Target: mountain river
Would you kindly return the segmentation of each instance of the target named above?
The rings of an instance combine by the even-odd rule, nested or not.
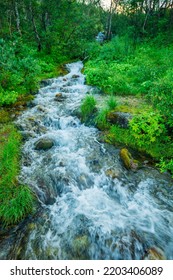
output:
[[[126,170],[119,157],[119,148],[103,143],[99,139],[100,132],[94,127],[82,124],[76,114],[82,100],[88,92],[92,91],[92,87],[85,85],[85,78],[81,71],[83,67],[82,61],[66,65],[69,73],[63,77],[47,80],[48,84],[40,89],[33,102],[33,106],[22,113],[16,122],[25,140],[22,155],[22,168],[19,180],[33,189],[36,194],[40,206],[35,216],[28,218],[28,223],[24,222],[3,239],[1,243],[0,259],[92,259],[98,260],[129,259],[145,259],[151,250],[167,259],[173,259],[173,186],[171,177],[167,174],[160,174],[157,169],[147,166],[140,169],[136,172]],[[41,149],[37,146],[40,140],[49,142],[51,148]]]

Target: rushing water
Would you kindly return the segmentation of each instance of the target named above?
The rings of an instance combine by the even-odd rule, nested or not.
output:
[[[76,116],[75,112],[85,95],[92,89],[84,84],[84,75],[80,74],[83,66],[81,61],[67,65],[69,72],[66,76],[51,80],[48,86],[41,88],[34,101],[34,106],[23,113],[17,122],[26,140],[23,148],[22,171],[20,177],[21,182],[30,186],[36,192],[40,205],[39,212],[35,219],[27,227],[22,235],[22,229],[19,229],[12,242],[17,244],[10,252],[2,254],[1,258],[38,259],[143,259],[147,251],[151,248],[162,250],[167,259],[173,259],[173,188],[169,175],[162,175],[156,170],[150,167],[146,167],[135,173],[124,169],[119,158],[119,149],[99,142],[99,132],[96,128],[84,126]],[[35,143],[40,139],[50,138],[54,143],[53,147],[47,150],[35,150]],[[61,101],[57,101],[56,93],[62,93]]]

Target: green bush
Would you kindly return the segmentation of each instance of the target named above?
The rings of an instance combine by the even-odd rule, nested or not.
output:
[[[165,140],[164,141],[168,140],[166,133],[167,132],[164,124],[164,120],[162,116],[158,113],[152,112],[147,112],[147,113],[136,115],[130,122],[130,128],[132,136],[138,141],[138,146],[140,147],[144,147],[150,145],[150,144],[155,142],[159,137],[160,141],[161,141]]]
[[[162,113],[163,113],[166,118],[167,122],[168,125],[172,127],[173,127],[173,82],[173,71],[171,70],[172,71],[169,70],[167,75],[164,78],[160,79],[156,82],[154,84],[148,95],[149,98],[157,109]]]
[[[18,94],[17,92],[13,91],[6,91],[2,90],[0,93],[0,106],[13,104],[17,100]]]
[[[161,172],[163,172],[170,171],[172,175],[173,178],[173,159],[170,159],[170,160],[162,158],[160,161],[160,163],[156,165],[159,167]]]

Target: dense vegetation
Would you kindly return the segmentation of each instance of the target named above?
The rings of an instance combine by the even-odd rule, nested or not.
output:
[[[83,121],[87,120],[87,116],[94,116],[96,125],[105,132],[106,140],[112,143],[119,142],[146,152],[156,159],[162,171],[170,170],[173,174],[173,151],[172,137],[173,117],[172,113],[173,101],[173,49],[172,45],[173,39],[173,3],[169,0],[158,1],[160,0],[144,1],[130,0],[126,1],[112,0],[110,6],[107,10],[103,9],[99,0],[52,0],[48,1],[42,0],[0,0],[1,9],[0,14],[0,149],[0,219],[5,225],[13,224],[31,212],[33,196],[27,186],[20,186],[16,178],[19,172],[21,139],[11,120],[12,113],[18,114],[17,104],[25,104],[37,90],[42,79],[56,76],[63,72],[63,62],[79,59],[85,59],[85,73],[87,77],[87,83],[99,87],[106,94],[112,95],[102,109],[95,110],[96,102],[93,96],[87,96],[82,106]],[[109,114],[115,111],[128,112],[134,115],[127,130],[109,123]],[[102,44],[95,42],[95,37],[99,31],[105,31],[105,40]],[[129,97],[128,102],[122,101],[121,97]],[[130,100],[139,100],[137,107]]]

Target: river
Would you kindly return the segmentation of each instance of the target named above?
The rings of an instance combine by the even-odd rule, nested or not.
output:
[[[151,250],[158,252],[167,259],[173,259],[173,187],[171,177],[167,174],[161,174],[155,169],[147,166],[135,172],[126,170],[119,157],[119,149],[99,141],[99,131],[94,127],[88,127],[81,123],[75,113],[85,95],[91,91],[91,87],[85,85],[85,78],[81,71],[83,67],[82,61],[67,65],[69,72],[66,76],[49,80],[49,84],[39,90],[32,107],[27,109],[16,121],[25,139],[22,155],[22,168],[19,180],[33,189],[36,194],[40,206],[34,218],[22,229],[21,225],[15,232],[10,233],[11,237],[4,241],[1,245],[0,259],[82,259],[108,260],[117,259],[144,259]],[[36,148],[36,144],[40,140],[49,139],[53,143],[51,148],[45,150]],[[7,240],[11,249],[7,248]]]

